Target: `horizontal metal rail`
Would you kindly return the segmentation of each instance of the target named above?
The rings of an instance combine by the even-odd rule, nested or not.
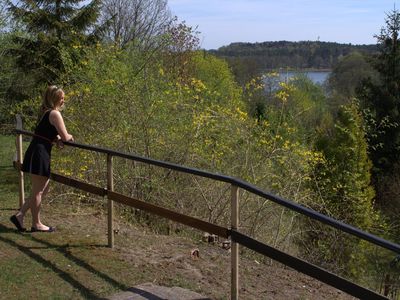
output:
[[[336,288],[358,298],[373,300],[388,299],[388,298],[371,290],[358,285],[350,281],[314,265],[269,246],[239,232],[232,230],[231,233],[231,239],[236,242],[254,251],[271,258],[300,272]]]
[[[237,186],[249,192],[269,200],[282,206],[333,227],[379,246],[400,254],[400,245],[361,230],[355,227],[339,221],[301,205],[266,192],[255,186],[239,179],[224,175],[187,167],[176,164],[148,158],[104,148],[72,142],[65,142],[64,144],[77,148],[108,154],[114,156],[149,164],[168,169],[212,179],[217,181],[229,183]],[[34,134],[28,131],[16,129],[16,133],[34,136]]]

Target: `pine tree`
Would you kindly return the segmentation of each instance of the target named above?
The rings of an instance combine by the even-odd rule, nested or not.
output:
[[[374,191],[371,184],[371,162],[368,157],[367,150],[367,145],[363,128],[363,120],[356,102],[352,102],[339,108],[334,123],[325,131],[321,133],[316,143],[316,149],[323,154],[325,161],[315,169],[315,185],[310,186],[316,191],[320,198],[320,202],[315,204],[316,209],[337,219],[365,230],[369,232],[378,221],[378,217],[374,212],[373,205]],[[361,270],[357,267],[360,259],[364,259],[363,254],[358,252],[361,245],[358,240],[351,240],[346,235],[335,230],[330,230],[318,223],[312,221],[308,221],[309,230],[305,233],[304,240],[315,247],[308,247],[312,250],[311,257],[318,262],[323,261],[327,262],[331,268],[335,268],[353,276],[358,276]]]
[[[400,12],[395,9],[386,17],[386,27],[382,28],[380,34],[376,36],[379,48],[379,53],[374,58],[373,65],[378,73],[379,79],[378,83],[370,81],[365,82],[359,92],[358,96],[367,112],[366,116],[368,123],[369,131],[367,132],[369,141],[369,148],[375,171],[375,175],[391,173],[393,167],[400,158],[400,42],[399,38],[400,22]]]
[[[98,17],[101,1],[99,0],[93,0],[88,4],[82,5],[80,0],[49,0],[37,1],[21,0],[18,5],[8,0],[8,7],[14,19],[22,25],[21,34],[15,39],[15,43],[19,46],[9,50],[10,54],[17,57],[17,65],[22,74],[28,74],[32,77],[33,85],[42,82],[52,83],[57,80],[62,73],[66,71],[67,64],[76,62],[82,54],[82,45],[86,44],[91,41],[95,40],[98,35],[99,31],[94,28]]]

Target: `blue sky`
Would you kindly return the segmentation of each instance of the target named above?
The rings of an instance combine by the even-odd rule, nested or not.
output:
[[[257,42],[287,40],[292,41],[317,40],[343,43],[362,44],[371,44],[376,43],[375,34],[379,34],[380,30],[385,24],[386,14],[395,8],[400,9],[400,0],[169,0],[168,4],[172,14],[177,16],[180,21],[185,21],[188,26],[197,27],[200,32],[201,47],[207,49],[214,49],[235,42]]]

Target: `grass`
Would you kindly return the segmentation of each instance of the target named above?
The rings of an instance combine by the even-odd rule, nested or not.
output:
[[[14,137],[10,136],[4,136],[0,135],[0,194],[0,199],[3,201],[7,201],[7,205],[12,205],[13,201],[18,199],[18,195],[17,174],[12,165],[12,163],[15,151],[15,141]]]

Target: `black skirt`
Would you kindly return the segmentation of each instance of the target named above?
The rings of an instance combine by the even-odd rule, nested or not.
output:
[[[50,178],[50,170],[51,152],[52,144],[45,142],[39,142],[34,138],[30,145],[25,153],[23,162],[22,171],[25,172],[37,175],[44,176]]]

